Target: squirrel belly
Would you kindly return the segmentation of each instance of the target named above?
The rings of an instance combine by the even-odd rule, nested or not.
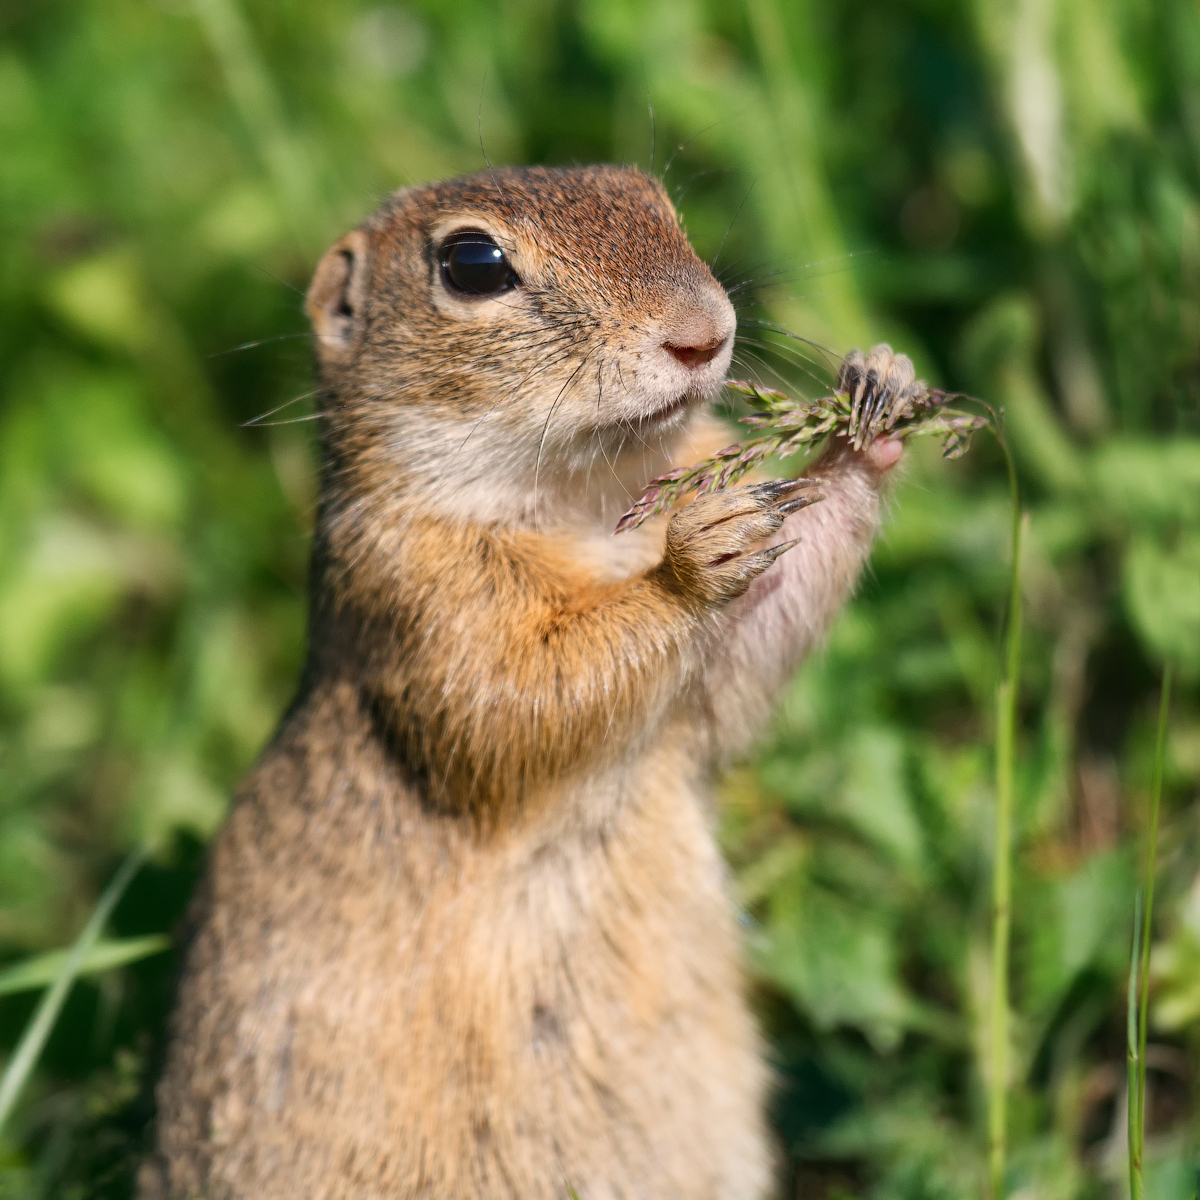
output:
[[[428,812],[398,771],[349,688],[315,693],[250,780],[217,846],[175,1025],[179,1053],[160,1090],[160,1159],[170,1164],[170,1196],[565,1197],[568,1182],[583,1196],[757,1196],[765,1193],[770,1162],[759,1112],[764,1078],[755,1031],[743,1003],[737,931],[686,732],[544,800],[543,818],[481,839],[464,832],[459,818]]]
[[[297,700],[238,794],[194,902],[158,1101],[156,1147],[141,1173],[141,1196],[180,1200],[552,1198],[759,1200],[771,1188],[772,1158],[763,1110],[768,1078],[745,997],[736,911],[712,829],[710,782],[720,762],[748,746],[793,667],[822,635],[855,583],[877,524],[884,463],[835,445],[817,466],[827,499],[802,511],[789,481],[767,481],[699,498],[661,525],[610,536],[632,492],[713,437],[699,412],[728,369],[735,324],[728,298],[692,250],[659,183],[632,169],[505,169],[399,193],[323,258],[308,296],[323,396],[321,496],[313,548],[309,653]]]

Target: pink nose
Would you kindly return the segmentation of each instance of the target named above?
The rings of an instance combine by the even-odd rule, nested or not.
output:
[[[663,343],[664,348],[682,364],[687,367],[692,368],[698,367],[708,363],[720,352],[725,343],[725,337],[719,337],[701,344],[680,345],[669,342]]]

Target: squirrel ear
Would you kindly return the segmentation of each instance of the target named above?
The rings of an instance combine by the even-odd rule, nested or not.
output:
[[[355,230],[334,244],[324,255],[317,267],[306,298],[306,311],[316,336],[319,361],[342,362],[350,356],[362,327],[363,305],[366,293],[369,241],[365,231]]]

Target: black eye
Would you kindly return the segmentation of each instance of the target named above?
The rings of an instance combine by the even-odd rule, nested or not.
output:
[[[470,295],[496,295],[516,286],[519,281],[500,248],[488,235],[478,232],[466,231],[451,236],[442,246],[440,257],[442,279],[449,290]]]

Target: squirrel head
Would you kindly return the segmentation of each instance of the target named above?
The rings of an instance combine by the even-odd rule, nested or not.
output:
[[[691,247],[662,185],[636,168],[499,169],[399,192],[322,257],[307,297],[323,394],[322,435],[332,478],[361,506],[364,496],[418,494],[422,502],[492,520],[546,519],[573,509],[612,518],[665,463],[696,408],[717,393],[730,363],[736,321],[727,295]]]

